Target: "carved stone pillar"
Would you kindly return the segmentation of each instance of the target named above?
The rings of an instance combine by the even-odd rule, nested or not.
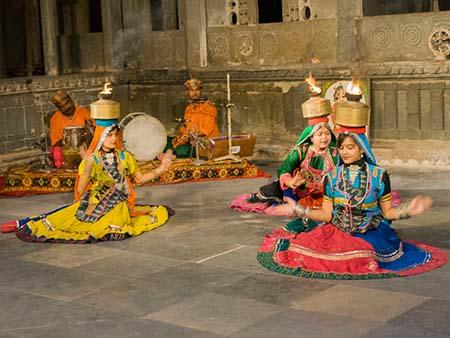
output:
[[[101,0],[104,47],[104,51],[105,67],[114,70],[119,70],[123,69],[125,65],[124,44],[121,8],[121,1],[115,0]]]
[[[74,5],[74,24],[75,26],[74,33],[79,34],[84,34],[89,33],[89,4],[88,0],[79,1]]]
[[[185,31],[186,33],[187,55],[187,64],[188,68],[206,67],[208,65],[207,56],[207,29],[206,6],[206,0],[191,0],[185,2],[186,14],[185,21],[186,27]]]
[[[58,51],[57,34],[58,30],[57,15],[56,0],[40,0],[41,15],[41,19],[44,53],[44,60],[46,75],[54,76],[59,74],[59,66]]]
[[[0,78],[5,77],[5,67],[6,69],[5,60],[5,54],[4,56],[5,47],[4,42],[5,44],[5,39],[3,30],[3,26],[4,25],[0,24]],[[4,9],[5,3],[2,1],[0,1],[0,22],[4,22]]]
[[[164,24],[164,30],[176,30],[178,25],[176,11],[177,13],[177,1],[175,0],[168,0],[170,1],[165,1],[163,2]]]
[[[360,27],[358,22],[362,15],[361,1],[347,0],[337,0],[337,62],[353,62],[361,60],[360,50],[359,35],[358,31]]]
[[[143,62],[143,58],[141,38],[141,27],[140,22],[144,20],[139,20],[142,10],[140,7],[141,0],[127,0],[122,2],[123,20],[123,43],[126,47],[124,51],[124,66],[129,69],[138,69],[142,67]]]
[[[151,21],[150,1],[148,0],[138,0],[139,9],[138,16],[139,20],[139,24],[141,32],[150,32],[152,28]]]

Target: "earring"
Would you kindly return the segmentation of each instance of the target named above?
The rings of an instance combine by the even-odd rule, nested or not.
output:
[[[364,154],[362,152],[360,155],[360,158],[363,158]]]

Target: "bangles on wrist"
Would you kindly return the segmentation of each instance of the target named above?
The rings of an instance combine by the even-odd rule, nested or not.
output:
[[[407,219],[411,217],[408,213],[408,211],[410,204],[408,203],[407,203],[400,205],[397,209],[397,213],[398,219]]]
[[[156,176],[157,177],[161,176],[166,170],[166,169],[161,166],[158,167],[153,170],[153,172]]]
[[[293,208],[296,213],[298,217],[307,217],[309,215],[310,211],[310,209],[301,205],[297,205],[293,207]]]

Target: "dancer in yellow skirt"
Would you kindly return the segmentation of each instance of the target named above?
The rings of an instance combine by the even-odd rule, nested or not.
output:
[[[170,151],[160,155],[161,165],[151,172],[143,174],[140,170],[133,155],[120,149],[120,128],[115,124],[105,128],[93,153],[79,165],[79,176],[76,188],[81,198],[72,204],[61,207],[49,213],[32,218],[28,218],[17,221],[16,236],[25,241],[42,242],[88,243],[103,240],[120,240],[152,230],[166,223],[172,211],[164,206],[153,206],[147,205],[135,206],[134,201],[135,197],[131,180],[141,183],[154,179],[163,174],[169,167],[174,157]]]

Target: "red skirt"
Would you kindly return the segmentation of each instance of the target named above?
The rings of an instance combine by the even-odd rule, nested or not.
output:
[[[407,242],[400,242],[399,249],[388,256],[380,255],[372,244],[362,238],[344,232],[331,224],[325,224],[310,231],[293,234],[281,229],[274,230],[271,234],[266,235],[263,240],[258,255],[258,261],[268,269],[287,274],[309,277],[336,279],[361,279],[397,277],[426,272],[434,269],[445,264],[448,258],[444,251],[424,244]],[[404,260],[409,251],[402,248],[402,244],[425,252],[426,259],[405,269],[399,269],[395,271],[386,268],[390,263],[400,259]]]

